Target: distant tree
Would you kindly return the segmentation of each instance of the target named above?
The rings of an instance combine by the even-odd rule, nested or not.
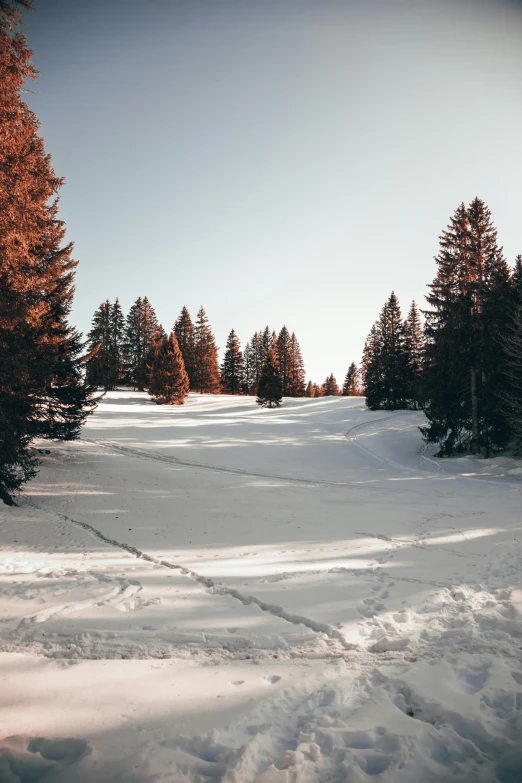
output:
[[[315,396],[314,391],[314,389],[312,381],[309,381],[306,387],[305,396],[305,397],[309,398],[313,398]]]
[[[381,408],[389,410],[405,407],[406,403],[406,394],[405,381],[407,373],[407,359],[405,347],[405,336],[399,303],[393,291],[389,298],[383,307],[379,318],[369,335],[363,353],[363,374],[365,386],[366,404],[372,410]]]
[[[125,324],[123,348],[128,382],[141,391],[147,386],[147,358],[155,337],[164,334],[162,327],[159,325],[156,314],[147,297],[139,297],[131,307],[127,316]]]
[[[184,306],[174,325],[174,329],[183,358],[186,370],[188,375],[191,388],[194,390],[194,375],[195,347],[194,326],[188,309]]]
[[[194,331],[194,349],[193,378],[194,390],[203,393],[219,393],[220,389],[220,373],[217,358],[217,349],[214,336],[210,327],[208,321],[204,308],[201,307],[197,315],[197,319]]]
[[[316,383],[314,383],[313,386],[314,395],[313,396],[317,398],[323,396],[323,390],[321,386],[320,386]]]
[[[277,340],[278,356],[282,387],[283,396],[288,396],[288,391],[290,383],[291,369],[291,360],[290,353],[291,349],[290,344],[290,335],[285,324],[280,331]]]
[[[339,396],[340,391],[336,380],[332,372],[326,379],[323,385],[323,396]]]
[[[413,301],[410,308],[408,315],[404,323],[404,348],[406,356],[406,376],[404,382],[406,398],[410,406],[416,409],[422,405],[422,370],[424,354],[424,335],[420,317],[415,301]]]
[[[277,357],[274,348],[269,348],[265,364],[259,382],[256,402],[263,407],[271,407],[280,405],[282,400],[282,386]]]
[[[288,373],[286,387],[287,395],[293,397],[302,397],[305,393],[305,373],[304,364],[299,343],[294,332],[292,333],[289,344],[288,359]]]
[[[255,381],[255,374],[253,353],[250,342],[248,342],[243,353],[243,377],[242,390],[244,394],[251,394]]]
[[[238,337],[233,328],[228,336],[223,363],[221,369],[221,385],[223,391],[234,395],[242,393],[243,389],[243,375],[244,371],[242,354]]]
[[[125,378],[124,347],[124,320],[118,298],[113,305],[108,299],[100,305],[93,315],[91,330],[88,335],[89,357],[87,364],[87,377],[90,384],[109,390],[114,389],[118,383],[122,382]]]
[[[189,382],[182,357],[175,334],[171,331],[170,338],[158,341],[153,351],[151,362],[149,368],[149,393],[156,404],[183,404],[189,392]]]
[[[361,389],[360,374],[356,365],[353,361],[349,367],[346,374],[343,386],[342,393],[343,396],[361,396],[362,392]]]

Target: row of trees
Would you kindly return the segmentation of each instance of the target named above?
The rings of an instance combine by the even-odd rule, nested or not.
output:
[[[79,334],[68,322],[74,289],[74,276],[77,263],[72,257],[72,244],[64,244],[65,225],[58,217],[58,191],[63,182],[54,172],[40,136],[38,119],[21,98],[25,80],[36,76],[25,37],[21,32],[21,11],[33,9],[30,0],[1,0],[0,5],[0,366],[0,499],[9,504],[13,503],[12,496],[35,472],[37,461],[31,445],[35,438],[75,439],[85,417],[95,404],[91,388],[85,383],[81,356],[83,349]]]
[[[440,249],[436,257],[437,271],[426,298],[425,322],[423,326],[417,308],[413,303],[406,321],[402,322],[399,304],[393,292],[386,303],[365,344],[362,366],[363,384],[369,408],[392,408],[423,407],[428,423],[422,430],[426,442],[439,444],[439,455],[465,451],[489,456],[491,449],[498,450],[513,442],[522,448],[522,257],[518,256],[512,269],[506,262],[489,209],[482,200],[475,198],[468,206],[460,204],[440,238]]]

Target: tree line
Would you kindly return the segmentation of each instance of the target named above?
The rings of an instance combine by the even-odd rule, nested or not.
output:
[[[398,300],[393,292],[385,304],[365,343],[362,362],[362,376],[367,405],[372,409],[423,408],[428,423],[420,429],[426,442],[438,444],[440,456],[469,451],[486,457],[512,443],[518,451],[522,449],[522,256],[517,256],[513,268],[509,266],[503,254],[489,208],[481,199],[475,198],[468,206],[460,204],[440,238],[439,252],[435,258],[437,270],[426,297],[423,324],[415,302],[403,322]]]

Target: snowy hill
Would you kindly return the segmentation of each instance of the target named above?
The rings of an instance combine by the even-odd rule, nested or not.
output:
[[[361,398],[288,399],[279,410],[260,409],[251,397],[191,395],[183,407],[155,406],[139,392],[108,392],[77,443],[52,445],[38,476],[27,488],[18,508],[0,510],[0,638],[1,706],[0,783],[126,781],[273,783],[472,781],[511,783],[522,780],[522,636],[521,469],[514,460],[434,460],[420,440],[421,413],[367,411]]]

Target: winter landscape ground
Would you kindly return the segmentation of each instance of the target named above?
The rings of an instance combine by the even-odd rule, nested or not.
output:
[[[38,477],[25,490],[18,507],[0,510],[0,737],[0,783],[193,782],[253,783],[396,782],[515,783],[522,780],[522,527],[520,462],[506,458],[435,460],[422,446],[420,412],[369,412],[360,398],[293,399],[276,410],[259,409],[251,397],[191,395],[183,407],[154,406],[143,392],[108,392],[77,443],[49,445]]]

